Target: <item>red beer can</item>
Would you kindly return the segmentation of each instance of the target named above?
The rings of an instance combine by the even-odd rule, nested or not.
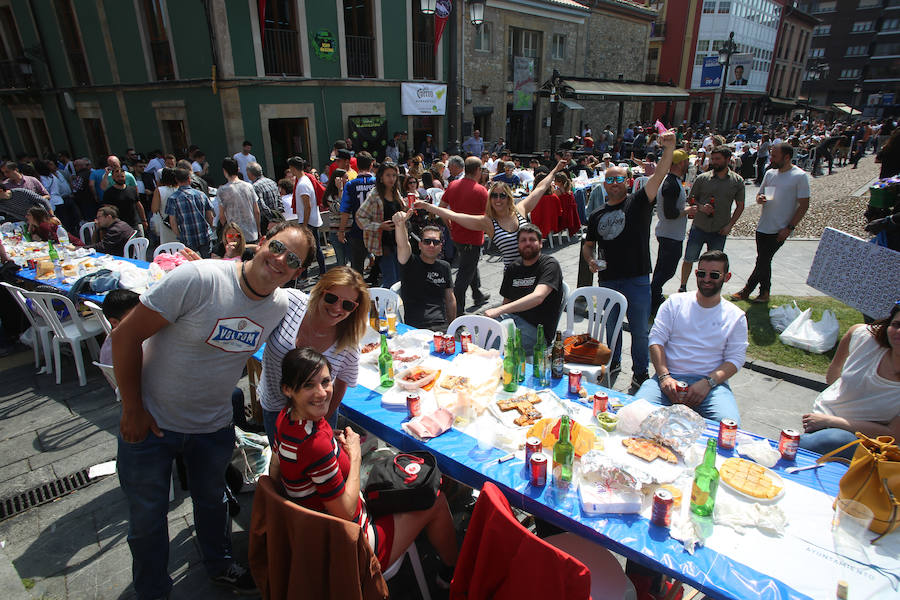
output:
[[[689,386],[686,382],[682,381],[676,381],[676,390],[679,402],[684,402],[686,398],[688,391]]]
[[[736,443],[737,424],[734,420],[728,419],[722,419],[720,423],[718,435],[718,446],[723,449],[734,450]]]
[[[36,270],[37,263],[35,259],[31,258],[27,259],[28,268],[34,270]]]
[[[542,442],[540,438],[534,436],[526,438],[525,449],[525,463],[531,465],[531,458],[534,454],[538,454],[542,452]]]
[[[578,395],[581,385],[582,374],[581,370],[574,369],[569,371],[568,376],[568,390],[569,394]]]
[[[408,208],[408,209],[412,209],[414,205],[414,203],[418,200],[418,196],[415,192],[411,192],[407,194]]]
[[[443,334],[436,332],[433,337],[434,351],[437,355],[443,353],[444,338]]]
[[[455,337],[452,335],[445,335],[444,338],[443,351],[445,355],[450,355],[454,354],[456,350],[456,346]]]
[[[786,460],[795,460],[798,448],[799,448],[800,433],[798,431],[791,429],[784,429],[781,433],[779,443],[779,450],[783,459]]]
[[[532,486],[538,487],[542,487],[546,485],[548,464],[546,457],[542,452],[532,454],[530,461],[530,482]]]
[[[599,413],[606,412],[608,407],[608,403],[609,399],[607,393],[600,391],[596,391],[593,396],[593,416],[596,418]]]
[[[408,392],[406,396],[406,402],[409,418],[417,417],[421,415],[421,402],[419,394],[415,392]]]
[[[669,527],[671,523],[671,519],[674,508],[674,498],[672,493],[665,489],[660,488],[654,493],[651,516],[651,523],[661,527]]]
[[[466,353],[469,351],[469,345],[472,341],[472,337],[470,333],[465,331],[460,335],[461,352]]]

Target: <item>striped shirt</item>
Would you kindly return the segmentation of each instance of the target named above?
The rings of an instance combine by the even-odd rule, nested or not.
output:
[[[507,267],[520,258],[518,250],[518,229],[528,222],[518,211],[515,211],[517,222],[517,227],[515,231],[510,232],[502,228],[496,220],[492,219],[493,229],[493,233],[492,242],[501,254],[504,266]]]
[[[314,421],[301,419],[296,421],[291,419],[291,407],[281,410],[276,423],[275,448],[279,461],[282,483],[288,496],[308,508],[322,512],[327,512],[324,501],[339,498],[344,491],[347,477],[350,469],[350,460],[334,438],[333,430],[324,418]],[[358,524],[366,533],[370,546],[377,551],[379,542],[376,529],[369,518],[363,498],[360,494],[352,521]]]
[[[269,337],[264,351],[262,363],[263,368],[257,392],[262,406],[265,410],[276,412],[282,410],[286,404],[286,399],[281,390],[282,360],[287,353],[296,347],[297,334],[308,306],[308,295],[297,290],[286,289],[289,302],[288,310],[281,322]],[[339,379],[352,388],[357,384],[359,352],[357,348],[347,348],[339,353],[334,344],[323,353],[330,363],[332,380]]]

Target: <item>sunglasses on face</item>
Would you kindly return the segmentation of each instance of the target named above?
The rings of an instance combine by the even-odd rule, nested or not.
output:
[[[358,306],[358,302],[346,299],[342,299],[334,293],[329,292],[325,292],[323,296],[324,301],[328,304],[334,304],[340,300],[340,307],[347,312],[351,312]]]
[[[301,268],[302,262],[296,254],[288,251],[286,245],[278,239],[269,241],[269,250],[275,255],[279,256],[286,253],[286,263],[289,268],[294,269]]]
[[[605,178],[605,182],[609,184],[616,183],[621,183],[625,182],[626,178],[625,176],[609,176]]]
[[[238,240],[242,238],[241,234],[233,232],[226,234],[226,239],[229,240]]]
[[[709,272],[702,270],[696,270],[696,276],[701,279],[707,278],[707,276],[714,281],[719,280],[723,275],[723,274],[715,271]]]
[[[423,238],[420,242],[425,245],[430,245],[437,246],[441,244],[443,242],[439,239]]]
[[[493,192],[495,193],[491,193],[490,196],[491,199],[496,198],[504,198],[508,197],[503,193],[501,193]]]

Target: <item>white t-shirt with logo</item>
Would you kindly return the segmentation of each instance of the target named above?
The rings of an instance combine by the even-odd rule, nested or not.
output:
[[[234,262],[208,259],[181,264],[141,297],[141,302],[167,320],[169,324],[144,342],[141,389],[144,406],[162,429],[184,433],[211,433],[229,425],[233,419],[231,394],[249,357],[260,348],[284,316],[289,302],[285,290],[277,289],[266,299],[252,300],[240,289],[239,274]]]

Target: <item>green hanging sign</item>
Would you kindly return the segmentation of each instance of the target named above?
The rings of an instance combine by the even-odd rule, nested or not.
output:
[[[316,56],[322,60],[333,61],[336,59],[337,43],[335,36],[328,29],[320,29],[313,34],[312,39],[313,50]]]

